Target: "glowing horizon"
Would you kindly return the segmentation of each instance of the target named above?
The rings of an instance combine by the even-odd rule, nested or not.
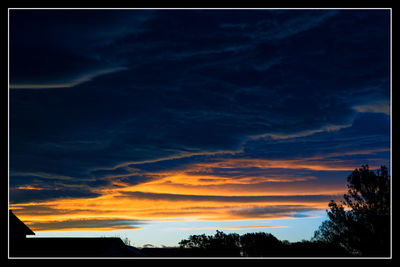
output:
[[[347,176],[365,164],[373,171],[384,165],[391,169],[391,99],[390,10],[289,10],[262,9],[258,10],[160,10],[156,9],[100,10],[72,10],[9,9],[9,22],[9,209],[40,236],[87,236],[120,233],[128,235],[133,242],[172,245],[191,234],[219,229],[238,232],[267,231],[281,239],[294,240],[309,239],[326,216],[329,200],[341,200],[346,191]]]

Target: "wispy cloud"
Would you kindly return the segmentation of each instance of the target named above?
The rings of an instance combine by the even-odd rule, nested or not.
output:
[[[363,112],[382,113],[388,115],[390,115],[390,105],[389,101],[385,100],[378,100],[380,101],[375,101],[354,106],[352,107],[358,112]]]
[[[299,205],[279,205],[275,206],[266,206],[244,207],[230,210],[229,215],[233,218],[249,218],[256,219],[254,218],[263,219],[288,218],[298,218],[298,217],[302,218],[307,217],[313,215],[305,214],[301,212],[319,211],[322,209],[313,208],[309,206]]]
[[[37,231],[94,231],[98,230],[102,231],[125,230],[136,230],[141,229],[140,225],[144,222],[132,220],[117,219],[107,218],[105,219],[90,219],[54,221],[38,222],[33,222],[27,221],[25,222],[32,230]]]
[[[278,13],[275,21],[271,20],[262,21],[257,25],[261,30],[258,31],[256,37],[257,35],[263,40],[267,40],[284,39],[316,27],[330,18],[338,14],[338,12],[334,10],[329,10],[326,12],[310,13],[298,16],[292,18],[288,18],[285,22],[276,27],[280,20]],[[285,12],[281,12],[282,17],[286,15]]]
[[[57,83],[53,83],[49,84],[45,83],[40,84],[32,83],[28,84],[22,83],[17,83],[11,84],[10,83],[9,88],[14,89],[47,89],[66,88],[70,88],[78,85],[85,82],[88,82],[97,77],[100,76],[116,72],[122,71],[128,69],[125,67],[117,67],[115,68],[105,69],[94,71],[90,73],[81,75],[79,77],[64,81],[60,81]]]
[[[262,202],[273,203],[285,203],[289,202],[298,203],[298,202],[305,203],[309,202],[313,203],[318,202],[328,202],[333,199],[337,199],[341,197],[340,195],[284,195],[262,196],[229,196],[225,195],[223,196],[201,195],[170,194],[155,193],[143,192],[122,192],[122,197],[130,197],[139,199],[160,200],[176,201],[205,202],[218,202],[233,203],[237,202],[242,203],[258,203]]]

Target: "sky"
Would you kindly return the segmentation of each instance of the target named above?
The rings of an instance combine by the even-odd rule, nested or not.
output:
[[[178,246],[178,242],[194,234],[214,234],[217,229],[226,233],[269,232],[279,239],[294,242],[310,238],[326,216],[329,201],[341,199],[346,190],[347,175],[367,163],[373,171],[383,165],[390,167],[391,143],[390,10],[383,9],[122,9],[9,9],[9,208],[39,236],[118,236],[130,239],[132,245]]]

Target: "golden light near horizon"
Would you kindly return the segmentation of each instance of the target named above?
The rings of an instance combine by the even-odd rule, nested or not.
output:
[[[9,206],[36,231],[52,231],[56,230],[74,231],[80,228],[71,221],[80,221],[83,229],[87,231],[107,231],[121,229],[141,229],[136,226],[123,226],[119,225],[98,227],[83,226],[85,221],[91,220],[94,224],[98,220],[131,220],[144,222],[164,219],[224,221],[292,218],[295,211],[310,210],[323,210],[327,208],[327,198],[313,199],[313,196],[325,195],[339,198],[345,189],[342,184],[334,187],[330,184],[319,184],[315,185],[305,182],[312,182],[318,178],[311,176],[264,176],[260,175],[233,177],[219,176],[209,171],[209,174],[198,173],[211,168],[220,167],[227,170],[239,167],[257,166],[261,168],[271,168],[271,164],[275,162],[241,160],[187,165],[184,169],[164,171],[156,173],[146,173],[155,175],[156,179],[134,185],[125,184],[116,180],[116,186],[110,186],[94,190],[101,196],[94,198],[63,199],[33,203],[13,204]],[[40,188],[26,186],[21,188],[27,190],[40,190]],[[288,163],[276,164],[281,168],[288,168]],[[263,212],[250,212],[255,209]],[[314,169],[320,165],[312,165]],[[343,169],[337,165],[337,169]],[[116,178],[111,175],[110,179]]]

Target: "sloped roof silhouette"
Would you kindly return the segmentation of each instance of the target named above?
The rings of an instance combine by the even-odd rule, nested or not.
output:
[[[25,238],[26,235],[35,235],[35,233],[27,226],[10,210],[9,212],[10,246],[10,256],[23,257],[133,257],[142,256],[139,250],[133,247],[125,245],[120,238],[86,238],[82,237],[52,238]]]
[[[16,216],[14,214],[10,209],[9,212],[9,225],[10,235],[35,235],[35,233],[27,226]]]
[[[126,246],[120,238],[110,238],[82,237],[44,238],[38,237],[40,238],[27,238],[19,243],[17,248],[13,251],[12,256],[35,257],[137,257],[142,255],[135,247]]]

